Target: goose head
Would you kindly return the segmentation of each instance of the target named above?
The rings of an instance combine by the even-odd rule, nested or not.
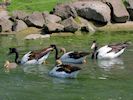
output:
[[[20,64],[21,62],[17,59],[19,58],[19,54],[16,48],[9,48],[9,51],[8,55],[15,54],[16,55],[15,58],[15,63]]]
[[[54,49],[56,49],[57,48],[55,44],[51,44],[50,47]]]
[[[92,56],[91,57],[92,59],[97,58],[97,53],[96,53],[98,49],[98,47],[96,41],[94,40],[92,44],[91,49],[93,49]]]
[[[9,52],[8,55],[12,54],[17,52],[17,49],[15,48],[9,48]]]
[[[66,53],[66,49],[62,47],[61,49],[60,47],[60,52]]]
[[[92,44],[91,49],[97,50],[97,44],[95,40],[94,40]]]
[[[62,61],[58,59],[56,61],[56,65],[61,65],[62,63]]]

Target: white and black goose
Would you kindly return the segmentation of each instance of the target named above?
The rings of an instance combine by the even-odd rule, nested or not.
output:
[[[78,73],[80,72],[78,71],[82,69],[81,68],[74,66],[72,66],[67,64],[63,64],[61,63],[57,65],[49,72],[49,75],[60,78],[76,78]]]
[[[35,51],[30,51],[23,56],[20,62],[18,59],[19,58],[19,54],[16,48],[9,48],[9,55],[14,53],[15,55],[15,62],[18,64],[25,64],[23,65],[27,64],[25,65],[30,64],[42,64],[44,61],[45,63],[45,61],[48,57],[50,53],[54,48],[54,45],[50,45],[50,46],[41,50]]]
[[[91,47],[91,49],[93,49],[92,57],[90,58],[95,59],[110,59],[118,57],[123,53],[129,44],[127,42],[114,44],[110,45],[106,45],[98,49],[98,45],[97,45],[96,41],[93,41],[93,43]]]
[[[56,57],[55,55],[56,59],[62,60],[60,61],[63,63],[70,63],[79,64],[86,63],[86,59],[87,55],[91,54],[89,52],[75,51],[66,52],[66,49],[65,48],[61,48],[61,52],[63,52],[63,55],[59,57],[58,54],[58,50],[55,46],[56,53]]]

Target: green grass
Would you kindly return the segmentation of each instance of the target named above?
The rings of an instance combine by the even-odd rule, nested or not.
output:
[[[28,12],[39,11],[51,11],[56,4],[59,3],[70,2],[74,0],[11,0],[11,4],[12,5],[8,6],[8,9],[10,12],[16,10],[23,10]],[[3,1],[1,0],[0,0],[1,3]],[[125,3],[125,0],[122,1]]]
[[[12,0],[11,4],[12,5],[8,6],[8,10],[10,11],[17,10],[22,10],[30,12],[37,11],[51,11],[56,4],[59,3],[66,2],[66,0]],[[69,1],[71,0],[67,0],[67,2]]]

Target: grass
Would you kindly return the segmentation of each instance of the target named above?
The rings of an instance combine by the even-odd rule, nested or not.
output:
[[[11,4],[12,5],[8,6],[8,10],[10,11],[17,10],[22,10],[30,12],[37,11],[51,11],[56,4],[59,3],[66,2],[66,0],[12,0]],[[67,0],[67,2],[69,1],[71,0]]]

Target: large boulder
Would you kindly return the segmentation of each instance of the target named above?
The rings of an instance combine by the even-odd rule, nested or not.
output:
[[[111,15],[111,10],[110,9],[107,5],[102,2],[98,1],[88,1],[90,2],[86,1],[79,1],[72,4],[72,5],[76,10],[79,16],[83,17],[84,18],[89,20],[93,20],[101,22],[108,22],[111,20],[111,16],[110,13]]]
[[[127,9],[130,15],[130,19],[133,20],[133,0],[129,0],[127,1],[128,5]]]
[[[52,23],[56,23],[61,21],[61,18],[58,16],[50,14],[49,14],[44,17],[44,18],[47,23],[51,22]]]
[[[0,18],[0,25],[1,29],[0,27],[0,33],[1,31],[4,32],[11,32],[12,28],[12,24],[13,25],[11,21],[7,19],[3,18]]]
[[[5,10],[0,10],[0,18],[10,19],[9,18],[11,17],[7,14],[9,13]]]
[[[71,17],[69,18],[64,20],[60,23],[64,26],[64,31],[67,32],[73,32],[73,33],[77,31],[80,27],[80,25]]]
[[[44,26],[43,30],[47,33],[58,32],[60,32],[64,30],[64,26],[58,23],[53,23],[51,22],[45,25]]]
[[[34,12],[26,18],[25,21],[26,22],[28,26],[32,26],[40,28],[42,28],[45,22],[44,18],[42,14],[43,13],[38,12]]]
[[[27,28],[27,27],[26,23],[21,20],[16,20],[14,23],[13,27],[13,31],[18,31],[16,32],[23,30]]]
[[[47,35],[35,34],[29,34],[31,35],[27,35],[25,38],[26,40],[30,40],[33,39],[31,40],[39,39],[44,38],[42,39],[46,38],[50,38],[50,35],[46,34]]]
[[[61,4],[59,5],[58,5],[54,8],[52,13],[56,15],[61,17],[62,19],[66,19],[72,16],[73,17],[75,18],[77,15],[77,13],[75,9],[73,9],[75,8],[70,5],[66,4]]]
[[[23,11],[17,10],[12,12],[12,17],[16,19],[23,20],[24,21],[26,17],[28,17],[29,14]]]
[[[81,31],[85,32],[94,33],[96,31],[94,25],[90,22],[83,18],[79,17],[77,17],[77,19],[81,28]]]
[[[112,10],[112,16],[113,14],[112,19],[112,20],[116,22],[121,22],[119,23],[123,22],[126,22],[129,18],[129,14],[126,9],[122,1],[123,0],[104,0],[105,4],[106,2]]]

